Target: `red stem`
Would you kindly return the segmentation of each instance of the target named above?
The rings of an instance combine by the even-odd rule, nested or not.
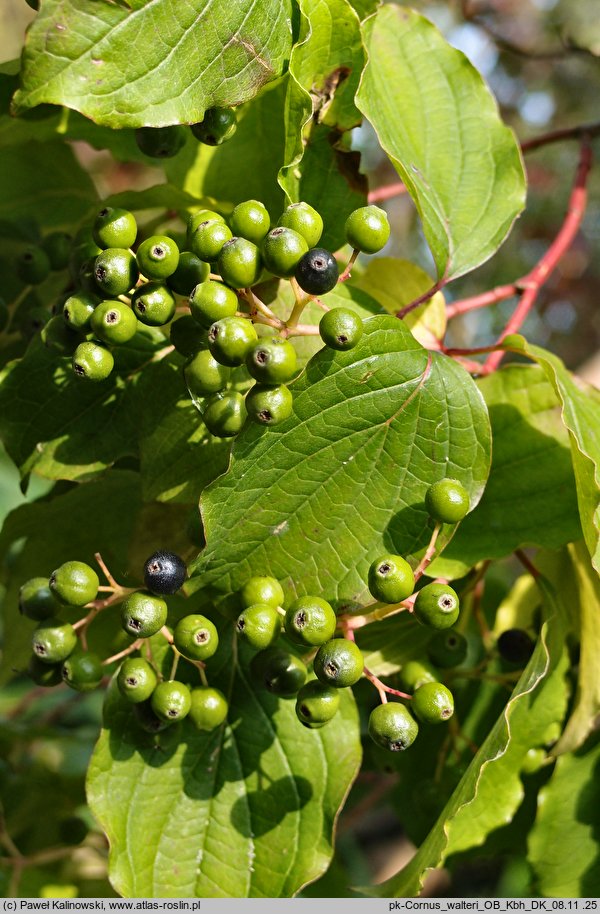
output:
[[[405,194],[408,192],[406,187],[403,182],[396,182],[392,184],[379,187],[369,192],[368,197],[368,203],[374,203],[387,200],[397,196]]]

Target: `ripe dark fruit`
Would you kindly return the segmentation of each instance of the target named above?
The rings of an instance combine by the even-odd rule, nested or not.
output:
[[[291,229],[304,237],[309,248],[313,248],[318,242],[322,234],[323,228],[323,220],[319,213],[311,206],[304,202],[300,202],[289,205],[280,217],[277,225]]]
[[[313,248],[302,257],[298,264],[294,275],[299,286],[307,293],[313,295],[322,295],[332,290],[337,284],[339,273],[337,262],[331,253],[323,248]]]
[[[49,618],[38,625],[33,634],[32,643],[33,654],[41,661],[50,664],[54,664],[62,662],[70,655],[77,645],[77,635],[72,625],[55,618]]]
[[[333,718],[339,709],[340,699],[340,693],[338,689],[315,680],[311,680],[302,687],[298,693],[295,708],[297,716],[301,723],[310,727],[325,724]]]
[[[276,607],[283,605],[284,599],[284,591],[280,584],[275,578],[267,576],[256,576],[249,579],[244,585],[240,593],[240,600],[243,607],[246,608],[257,603],[265,604]]]
[[[429,643],[428,648],[428,654],[432,662],[439,668],[446,669],[455,667],[461,664],[465,659],[467,655],[468,645],[466,638],[458,632],[452,630],[438,632]]]
[[[271,426],[284,421],[292,414],[293,406],[293,398],[291,393],[285,385],[276,385],[256,384],[247,394],[245,403],[248,416],[251,420],[259,424]]]
[[[384,210],[374,205],[369,205],[353,211],[347,219],[345,225],[345,232],[347,241],[355,250],[359,250],[369,254],[374,254],[383,248],[389,239],[390,235],[390,228],[387,216]]]
[[[425,505],[432,518],[437,522],[453,524],[463,519],[470,509],[468,492],[458,480],[450,478],[445,478],[433,484],[428,490],[425,497]]]
[[[304,237],[294,230],[283,227],[277,227],[268,233],[263,242],[261,249],[265,267],[276,276],[283,278],[288,278],[294,275],[297,266],[302,257],[308,250],[308,245]]]
[[[144,579],[147,589],[156,594],[174,594],[180,589],[187,577],[187,566],[181,557],[174,553],[160,550],[150,556],[146,561],[144,567]]]
[[[27,581],[21,586],[19,594],[19,609],[21,614],[32,620],[41,621],[57,614],[58,605],[50,588],[48,578],[36,577]]]
[[[286,612],[285,623],[285,631],[290,639],[306,646],[319,646],[330,640],[334,634],[337,622],[336,614],[328,602],[317,596],[303,596],[294,601]]]
[[[211,620],[202,615],[192,614],[179,620],[174,630],[173,635],[175,646],[187,659],[205,661],[214,655],[218,647],[219,641],[217,629]]]
[[[207,329],[214,323],[224,318],[235,316],[238,309],[238,298],[235,292],[220,282],[207,280],[195,286],[190,295],[189,303],[191,316],[203,327]]]
[[[203,120],[191,127],[192,132],[199,141],[210,146],[217,146],[231,139],[237,128],[237,116],[234,108],[228,107],[214,107],[206,110]]]
[[[223,438],[233,437],[238,434],[243,426],[247,415],[243,395],[237,391],[228,391],[221,393],[215,394],[206,401],[206,406],[203,416],[204,423],[213,436]]]
[[[458,617],[460,608],[457,594],[449,585],[434,582],[425,586],[418,592],[414,606],[414,616],[421,623],[437,629],[446,629],[454,625]]]
[[[82,692],[93,690],[98,687],[102,679],[103,670],[100,658],[96,654],[86,651],[74,651],[63,663],[61,670],[62,679],[69,687]]]
[[[176,269],[167,279],[167,284],[170,289],[180,295],[189,296],[197,285],[207,280],[210,272],[210,268],[208,264],[201,260],[197,255],[190,251],[182,251],[179,257],[179,261]]]
[[[222,364],[231,367],[243,364],[250,350],[257,342],[257,333],[251,321],[245,318],[232,316],[223,318],[212,324],[208,332],[208,344],[211,352],[216,360]]]
[[[70,816],[61,820],[59,824],[59,832],[61,843],[68,846],[75,846],[81,844],[85,839],[89,832],[89,826],[83,819],[78,816]]]
[[[155,689],[150,700],[152,709],[158,717],[168,723],[172,723],[182,719],[189,713],[191,706],[191,696],[189,687],[185,684],[174,680],[170,680],[158,684]]]
[[[254,677],[262,683],[268,691],[283,698],[294,696],[305,683],[307,674],[306,666],[300,659],[290,652],[280,647],[274,647],[257,654],[251,663],[251,671]]]
[[[430,682],[422,685],[415,690],[411,704],[411,710],[422,722],[434,724],[448,720],[454,714],[454,702],[452,694],[444,685],[438,682]]]
[[[162,326],[171,321],[175,313],[176,305],[175,299],[167,285],[157,281],[151,281],[139,286],[134,293],[131,300],[131,306],[140,322],[149,326]]]
[[[83,606],[96,598],[99,585],[98,575],[90,566],[85,563],[77,561],[68,561],[57,568],[51,575],[49,581],[49,586],[53,594],[60,603],[73,606]]]
[[[137,248],[136,259],[140,273],[148,279],[162,280],[172,275],[177,268],[179,261],[179,249],[174,240],[167,236],[156,235],[148,238]]]
[[[95,258],[93,274],[95,282],[105,295],[113,297],[126,293],[135,286],[139,277],[139,272],[136,260],[129,250],[118,248],[108,248]]]
[[[137,236],[137,225],[134,215],[129,211],[119,208],[105,206],[98,213],[92,226],[92,236],[94,241],[101,249],[116,248],[128,249],[134,244]]]
[[[277,640],[281,632],[282,620],[277,610],[272,606],[265,604],[256,604],[243,610],[235,624],[236,631],[240,638],[255,650],[263,650],[272,646]]]
[[[360,317],[354,312],[344,308],[334,308],[324,314],[319,323],[319,332],[324,344],[338,351],[346,351],[355,347],[363,335],[363,323]]]
[[[375,743],[387,750],[395,752],[407,749],[415,740],[418,734],[418,725],[407,709],[401,704],[397,702],[388,702],[377,707],[370,714],[368,728],[369,735]]]
[[[159,128],[143,127],[136,129],[135,136],[138,147],[144,154],[150,157],[163,159],[175,156],[184,146],[188,136],[187,129],[180,125],[173,125]]]
[[[121,621],[123,629],[134,638],[147,638],[155,634],[165,625],[167,618],[167,604],[159,596],[141,591],[137,591],[128,596],[121,605]]]
[[[91,329],[97,338],[106,344],[121,345],[130,341],[135,335],[138,329],[138,321],[136,315],[129,306],[122,301],[108,301],[101,302],[91,314],[90,323]]]
[[[228,702],[220,690],[210,687],[202,687],[191,690],[191,705],[189,713],[189,718],[200,731],[211,731],[217,728],[225,721],[228,711]]]
[[[391,604],[401,602],[413,593],[415,583],[414,574],[411,567],[405,559],[398,555],[392,554],[383,554],[371,564],[368,574],[368,585],[371,595],[380,602]]]
[[[223,245],[218,258],[218,271],[224,282],[235,289],[248,288],[258,282],[263,266],[261,253],[258,247],[252,242],[242,237],[233,237]]]
[[[125,659],[120,668],[117,677],[117,684],[120,692],[129,702],[137,704],[150,698],[158,682],[156,672],[149,662],[139,657]]]
[[[36,285],[44,281],[50,272],[50,261],[45,251],[40,247],[30,246],[21,253],[17,259],[16,264],[16,271],[18,276],[21,281],[29,285]]]
[[[251,241],[258,246],[270,229],[270,219],[269,214],[264,204],[256,200],[248,200],[237,205],[232,212],[230,219],[230,225],[234,234]]]
[[[247,355],[246,366],[252,377],[264,384],[280,384],[291,380],[298,371],[296,350],[290,342],[280,337],[272,337],[259,340]]]
[[[78,345],[73,355],[72,363],[74,372],[77,377],[92,381],[103,381],[110,375],[114,366],[114,359],[110,351],[102,344],[91,341],[85,341]]]
[[[507,630],[500,635],[497,642],[497,647],[501,657],[510,664],[517,666],[523,666],[527,663],[533,652],[535,646],[533,641],[525,631],[516,628]]]
[[[203,349],[195,354],[186,364],[184,368],[184,375],[188,388],[193,395],[206,396],[222,391],[226,386],[231,376],[231,369],[217,362],[208,350]]]
[[[318,679],[323,683],[338,688],[351,686],[359,680],[363,672],[364,662],[361,651],[354,642],[343,638],[336,638],[327,642],[320,647],[315,657],[313,668]]]

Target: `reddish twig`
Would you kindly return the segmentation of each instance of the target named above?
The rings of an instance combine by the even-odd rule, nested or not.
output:
[[[536,568],[528,557],[521,549],[517,549],[514,554],[526,569],[534,578],[538,578],[540,574],[539,570]]]
[[[441,290],[446,285],[446,278],[442,278],[435,283],[429,290],[405,306],[396,313],[397,317],[402,319],[420,305],[429,299],[437,292]]]
[[[481,308],[487,307],[498,302],[519,294],[519,280],[514,283],[498,286],[487,292],[456,301],[447,305],[446,312],[447,319],[450,319],[460,314]]]
[[[552,131],[522,142],[521,147],[522,152],[526,153],[550,144],[561,141],[570,139],[579,140],[590,139],[600,135],[600,122],[590,123],[592,124],[578,125],[573,127]]]
[[[363,672],[364,676],[376,687],[380,695],[382,703],[387,703],[387,694],[391,694],[407,700],[412,700],[412,695],[392,688],[386,685],[368,669],[364,667]]]
[[[395,182],[395,183],[378,187],[368,193],[368,203],[374,203],[384,201],[409,192],[403,182]]]

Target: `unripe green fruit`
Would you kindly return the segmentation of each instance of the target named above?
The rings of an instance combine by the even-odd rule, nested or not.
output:
[[[81,340],[81,336],[77,332],[70,329],[66,324],[62,316],[58,314],[50,318],[49,322],[42,328],[41,334],[41,338],[45,346],[55,350],[62,355],[70,355],[74,352]]]
[[[184,376],[188,387],[191,393],[201,396],[205,396],[223,391],[231,377],[231,369],[217,362],[208,350],[202,350],[194,355],[186,364],[184,368]]]
[[[363,335],[363,323],[360,317],[354,312],[344,308],[334,308],[324,314],[319,323],[319,333],[325,345],[338,351],[346,351],[355,347]]]
[[[186,234],[188,246],[191,238],[196,228],[203,222],[216,220],[225,223],[226,221],[224,217],[215,211],[204,208],[202,208],[190,214],[187,223],[187,232]]]
[[[340,702],[340,691],[332,686],[324,684],[318,681],[312,680],[304,685],[300,690],[297,697],[295,710],[298,718],[305,726],[324,724],[332,719],[338,711]]]
[[[433,582],[423,587],[418,593],[414,605],[414,616],[421,624],[430,626],[437,629],[443,629],[450,628],[457,621],[460,607],[457,594],[449,585]]]
[[[206,262],[213,262],[217,260],[224,244],[232,238],[232,232],[226,224],[218,220],[208,220],[198,225],[189,237],[189,245],[193,253]]]
[[[204,144],[211,146],[217,146],[231,139],[237,128],[237,117],[234,107],[213,107],[206,110],[202,121],[192,125],[191,130],[195,137]]]
[[[90,323],[92,332],[103,342],[107,344],[120,345],[127,343],[134,337],[138,329],[138,320],[131,308],[125,302],[108,300],[99,304],[91,315]]]
[[[41,622],[34,631],[32,641],[33,653],[39,660],[49,664],[61,663],[70,655],[77,645],[77,636],[72,624],[63,622],[57,618],[50,618]]]
[[[30,246],[21,253],[17,259],[16,264],[16,271],[17,275],[21,281],[29,285],[37,285],[44,281],[50,273],[50,261],[45,251],[40,247]]]
[[[235,289],[249,288],[258,282],[263,266],[261,253],[259,249],[253,242],[241,237],[233,237],[223,245],[218,260],[218,270],[224,282]]]
[[[120,692],[129,702],[137,704],[150,698],[158,682],[156,672],[149,662],[139,657],[124,659],[117,676],[117,684]]]
[[[212,731],[221,725],[225,720],[229,709],[227,700],[220,690],[210,687],[202,687],[191,690],[191,705],[189,713],[190,719],[199,730],[206,731]]]
[[[139,277],[139,272],[135,257],[130,251],[119,248],[109,248],[98,255],[94,263],[94,278],[97,285],[105,295],[114,297],[128,292],[135,287]]]
[[[246,419],[246,410],[242,394],[237,391],[229,391],[216,394],[206,401],[206,406],[203,416],[203,420],[208,429],[214,436],[223,438],[232,437],[238,434],[243,426]]]
[[[283,698],[294,696],[305,683],[307,672],[305,664],[300,659],[290,652],[280,647],[273,647],[256,655],[251,664],[252,675],[263,684],[268,691]]]
[[[264,384],[282,384],[292,379],[298,371],[296,350],[289,341],[278,337],[260,339],[247,355],[246,366],[252,377]]]
[[[246,582],[240,592],[240,600],[243,607],[246,608],[255,604],[259,603],[277,607],[283,605],[284,599],[284,591],[280,584],[275,578],[266,576],[254,576]]]
[[[327,642],[320,647],[315,657],[313,666],[316,676],[322,683],[339,688],[351,686],[359,680],[363,673],[364,663],[363,655],[355,642],[342,638],[336,638]]]
[[[212,324],[208,332],[208,344],[211,352],[216,360],[222,364],[231,367],[243,364],[249,351],[256,343],[258,338],[255,328],[251,321],[245,318],[231,316],[223,318]]]
[[[214,323],[224,318],[235,316],[238,309],[238,298],[236,293],[220,282],[208,280],[197,285],[193,290],[190,296],[189,303],[191,316],[203,327],[207,329]]]
[[[39,621],[53,617],[58,612],[58,605],[50,588],[48,578],[36,577],[27,581],[21,586],[19,594],[19,609],[21,614],[32,620]]]
[[[286,420],[293,412],[293,397],[286,385],[278,385],[256,384],[250,390],[246,396],[246,409],[250,419],[259,424],[271,426]]]
[[[434,682],[438,680],[438,672],[426,661],[416,659],[410,660],[403,664],[399,672],[399,677],[402,688],[409,692],[413,692],[422,685],[429,682]]]
[[[62,683],[61,668],[61,663],[51,664],[40,660],[36,655],[32,655],[29,661],[27,672],[30,677],[36,685],[44,687],[53,687]]]
[[[191,708],[191,696],[189,688],[186,684],[172,680],[159,683],[156,687],[150,700],[152,709],[159,718],[170,723],[180,720],[187,716]]]
[[[415,690],[410,708],[422,722],[434,724],[447,720],[454,714],[454,700],[449,688],[438,682],[430,682],[422,685]]]
[[[370,736],[375,743],[390,751],[401,751],[407,749],[415,740],[418,734],[418,725],[407,709],[403,705],[396,702],[388,702],[378,706],[372,711],[369,719],[368,730]]]
[[[345,233],[347,242],[355,249],[369,254],[373,254],[381,250],[389,240],[390,234],[390,228],[387,216],[384,210],[374,205],[370,205],[354,210],[348,217],[345,224]]]
[[[194,357],[200,350],[204,350],[207,344],[206,333],[190,315],[186,314],[174,320],[171,324],[169,330],[170,340],[179,354],[188,357]]]
[[[179,257],[179,261],[176,269],[167,279],[167,284],[171,290],[180,295],[189,296],[197,285],[207,280],[210,273],[210,269],[209,265],[200,259],[197,255],[190,251],[182,251]]]
[[[455,667],[461,664],[466,658],[468,649],[468,644],[466,638],[458,632],[451,630],[448,631],[440,630],[429,643],[428,648],[428,654],[432,662],[438,667],[443,669],[447,669]]]
[[[170,237],[162,235],[154,235],[142,242],[136,251],[136,259],[140,273],[148,279],[161,280],[170,276],[176,271],[180,257],[178,245]]]
[[[306,241],[309,248],[315,247],[320,239],[323,231],[323,220],[319,213],[311,206],[304,202],[300,202],[289,205],[279,219],[277,225],[290,229],[303,236]]]
[[[270,227],[270,217],[265,205],[256,200],[248,200],[237,205],[232,212],[230,219],[230,224],[233,234],[246,239],[258,245],[262,242]]]
[[[164,720],[157,716],[152,708],[151,699],[135,704],[133,709],[136,720],[141,729],[150,734],[156,734],[168,728],[174,721]]]
[[[287,610],[285,618],[285,631],[289,638],[298,643],[308,646],[319,646],[332,639],[337,625],[337,616],[329,603],[320,597],[310,595],[297,598]]]
[[[160,159],[173,157],[182,149],[188,138],[188,129],[180,124],[156,128],[150,127],[143,127],[136,129],[135,136],[138,147],[146,156]]]
[[[265,266],[274,275],[283,278],[288,278],[294,275],[297,266],[302,257],[308,252],[309,246],[303,236],[294,230],[279,226],[268,233],[262,244],[261,250]]]
[[[96,654],[85,651],[74,651],[64,662],[61,669],[61,675],[64,682],[70,687],[81,692],[90,691],[98,687],[102,679],[103,670],[100,658]]]
[[[175,314],[176,306],[175,299],[170,290],[166,285],[157,281],[150,281],[136,289],[131,300],[131,306],[139,321],[148,326],[162,326],[170,322]]]
[[[31,339],[35,334],[41,331],[50,318],[50,312],[43,306],[30,306],[19,313],[18,329],[22,336],[27,340]]]
[[[96,256],[83,262],[75,279],[78,290],[87,294],[100,298],[104,298],[107,294],[97,285],[95,274]]]
[[[400,603],[413,593],[415,584],[414,574],[412,568],[405,559],[398,555],[392,554],[383,554],[371,564],[368,574],[368,585],[371,595],[378,601],[389,604]]]
[[[134,245],[138,230],[136,220],[132,213],[124,209],[107,206],[101,209],[95,218],[92,228],[93,241],[102,249],[115,248],[128,249]]]
[[[126,632],[135,638],[147,638],[157,633],[166,623],[168,611],[166,602],[158,596],[142,591],[138,591],[129,595],[121,605],[121,618],[122,626]]]
[[[72,361],[74,373],[79,377],[92,381],[103,381],[110,375],[114,366],[114,359],[111,353],[104,345],[90,341],[86,341],[79,344],[74,352]]]
[[[88,564],[77,561],[67,561],[52,572],[49,581],[49,586],[53,594],[60,603],[73,606],[83,606],[96,598],[98,592],[99,580],[97,573]]]
[[[434,483],[428,490],[425,497],[425,505],[432,518],[437,522],[453,524],[463,519],[470,509],[469,496],[463,485],[457,479],[445,478]]]
[[[174,644],[181,654],[191,660],[205,661],[214,655],[218,647],[219,641],[218,632],[212,621],[202,615],[192,614],[180,619],[173,632]]]
[[[67,326],[74,331],[85,334],[89,332],[92,315],[99,302],[98,296],[84,291],[79,291],[68,297],[63,306],[62,312],[64,320]]]
[[[249,646],[256,650],[263,650],[273,645],[277,640],[281,632],[282,623],[281,616],[275,608],[266,604],[256,604],[243,610],[236,621],[236,632]]]
[[[68,266],[72,248],[73,240],[71,236],[65,232],[61,231],[56,231],[48,234],[42,241],[41,245],[49,260],[51,270],[56,271],[63,270]]]

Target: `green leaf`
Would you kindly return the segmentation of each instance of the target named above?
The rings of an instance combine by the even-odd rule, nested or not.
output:
[[[184,212],[198,206],[201,201],[201,197],[195,196],[167,182],[140,190],[132,190],[122,191],[111,195],[104,200],[105,204],[137,211],[158,208],[164,208],[168,210],[179,210]]]
[[[113,688],[109,693],[105,710],[105,726],[91,762],[87,785],[90,807],[107,832],[111,848],[111,880],[124,897],[290,897],[324,872],[332,855],[332,835],[337,813],[361,761],[357,713],[350,690],[345,690],[339,715],[322,730],[306,730],[296,719],[293,700],[279,700],[254,684],[244,665],[238,665],[231,654],[232,628],[222,633],[219,651],[209,663],[208,680],[229,698],[228,724],[210,733],[197,731],[188,720],[153,739],[132,726],[132,712]]]
[[[261,87],[282,74],[291,48],[291,0],[240,0],[234,4],[215,5],[208,0],[197,0],[174,7],[170,0],[144,0],[129,7],[90,0],[45,0],[30,29],[23,56],[22,87],[14,98],[17,111],[47,102],[73,108],[98,123],[114,128],[194,123],[202,119],[206,107],[238,105],[256,95]]]
[[[426,647],[432,636],[432,628],[418,624],[410,613],[403,613],[389,619],[369,624],[356,630],[356,640],[364,655],[366,667],[378,676],[386,676],[398,671],[404,663],[412,659],[425,656]]]
[[[575,753],[558,758],[552,778],[540,792],[537,819],[529,837],[529,858],[535,873],[537,883],[536,888],[542,897],[592,898],[600,896],[600,872],[598,848],[598,822],[597,813],[600,803],[600,782],[598,775],[600,764],[600,734],[596,733],[587,744]]]
[[[391,4],[382,6],[362,27],[368,58],[357,97],[357,105],[373,126],[381,144],[414,199],[441,281],[457,278],[488,259],[502,243],[525,202],[525,180],[520,152],[512,131],[501,122],[495,101],[479,74],[462,53],[452,48],[430,22],[413,10]]]
[[[454,538],[432,570],[438,575],[450,570],[445,562],[460,561],[469,567],[483,559],[502,557],[525,545],[536,545],[554,549],[581,537],[577,501],[568,437],[561,418],[559,400],[544,371],[532,365],[510,365],[477,382],[488,406],[492,430],[492,466],[487,486],[479,505],[461,524]]]
[[[397,318],[379,315],[365,322],[363,338],[356,348],[341,354],[324,348],[308,364],[303,375],[291,386],[294,396],[294,414],[282,424],[267,431],[248,425],[234,442],[232,468],[203,494],[202,508],[208,545],[195,566],[195,573],[203,575],[202,582],[226,591],[236,590],[250,574],[269,573],[286,582],[296,593],[317,592],[329,599],[360,602],[367,597],[366,579],[369,564],[385,547],[414,559],[425,550],[433,528],[424,506],[424,493],[433,480],[447,474],[461,479],[475,504],[481,496],[489,466],[489,435],[487,414],[481,395],[467,373],[448,357],[427,353]]]

